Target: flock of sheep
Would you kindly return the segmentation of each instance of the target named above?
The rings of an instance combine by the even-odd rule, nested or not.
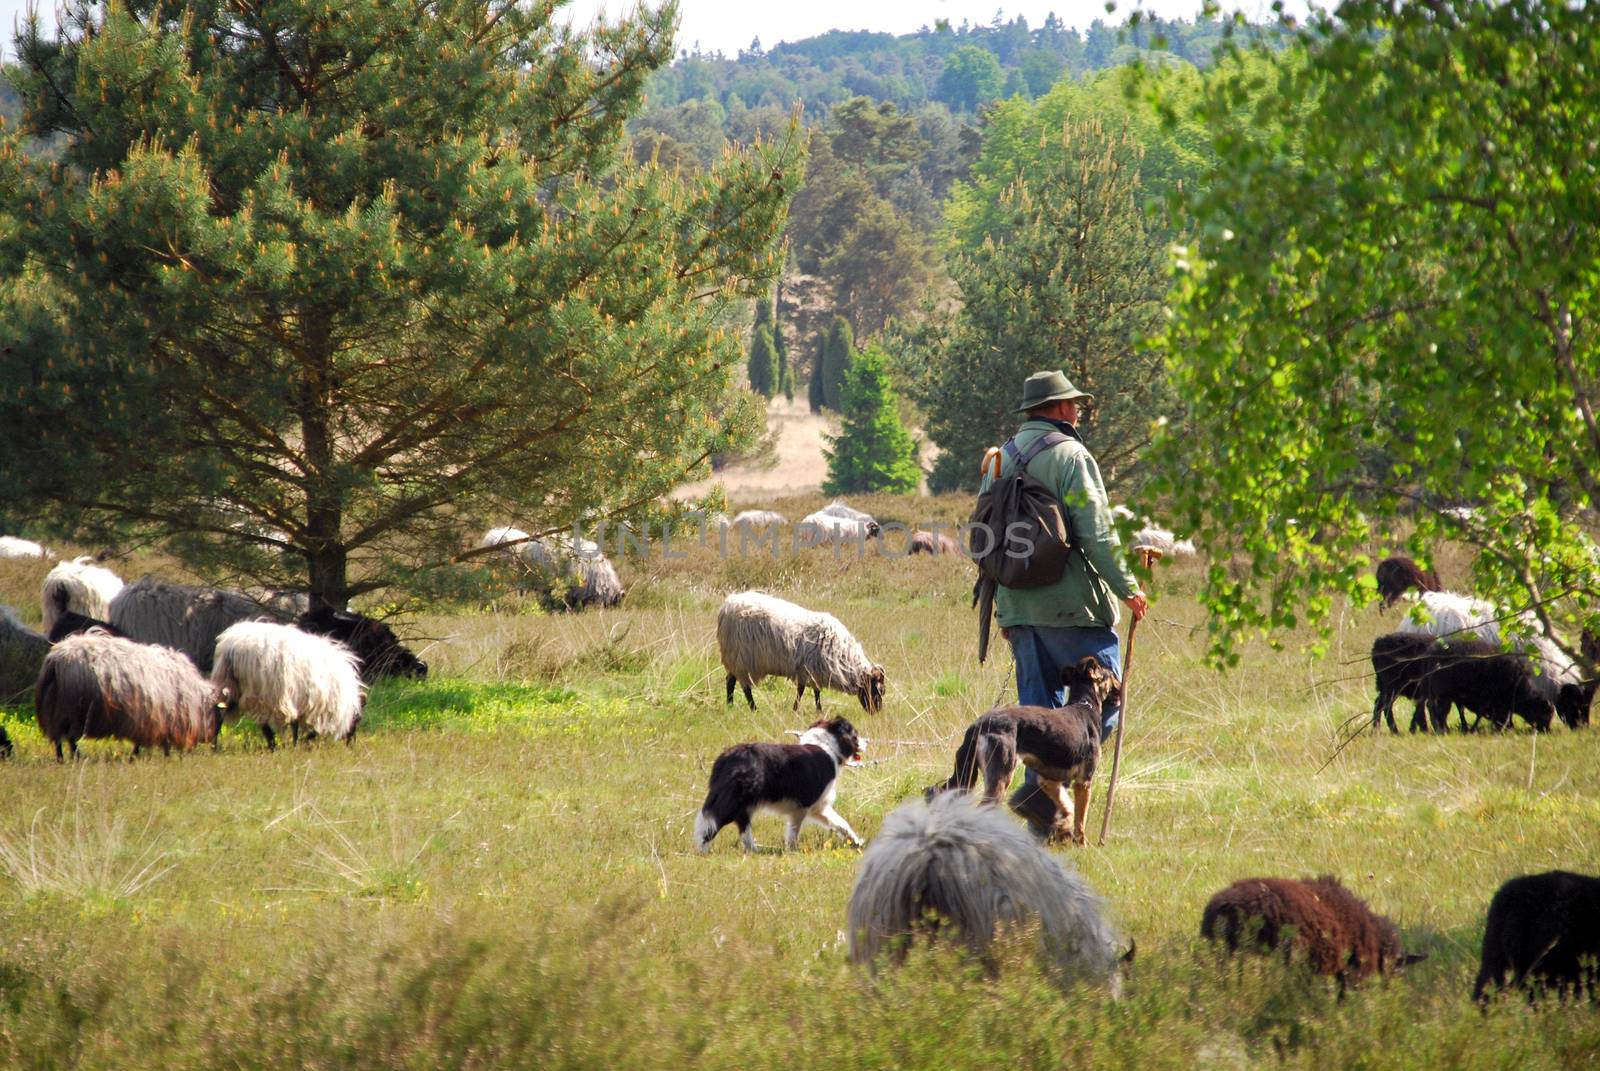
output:
[[[89,557],[59,561],[46,576],[39,590],[45,633],[34,633],[9,607],[0,607],[0,687],[8,696],[19,689],[19,677],[33,685],[37,722],[59,758],[85,738],[111,738],[133,743],[135,754],[146,748],[188,750],[217,740],[222,725],[247,714],[254,718],[271,748],[280,732],[349,740],[362,720],[366,681],[385,675],[424,677],[428,668],[383,623],[353,612],[307,607],[297,599],[178,584],[147,575],[131,585]]]
[[[950,779],[890,814],[863,859],[847,912],[852,958],[869,965],[902,958],[915,936],[952,938],[993,968],[992,945],[1006,925],[1036,925],[1041,959],[1061,981],[1088,980],[1119,992],[1124,965],[1132,959],[1108,918],[1105,901],[1043,847],[1041,839],[969,795],[981,773],[992,804],[1019,760],[1046,777],[1074,779],[1074,840],[1083,844],[1081,822],[1099,745],[1099,703],[1075,709],[1076,688],[1064,709],[996,708],[969,727]],[[1587,724],[1595,684],[1581,680],[1576,663],[1544,638],[1522,639],[1503,649],[1493,608],[1481,601],[1439,592],[1437,580],[1407,558],[1382,562],[1377,575],[1386,608],[1413,587],[1421,593],[1401,632],[1380,637],[1372,651],[1378,686],[1373,725],[1399,695],[1417,701],[1415,728],[1442,727],[1452,706],[1503,729],[1517,713],[1542,731],[1557,713],[1572,729]],[[1312,971],[1337,979],[1339,989],[1425,958],[1404,952],[1399,929],[1330,876],[1303,880],[1273,877],[1243,879],[1216,893],[1202,911],[1200,934],[1232,951],[1246,947],[1300,954]],[[1496,893],[1488,909],[1481,966],[1472,992],[1479,1001],[1507,985],[1600,997],[1600,877],[1553,871],[1513,878]],[[821,687],[853,694],[868,714],[882,710],[884,674],[839,619],[756,591],[728,596],[717,616],[717,636],[729,703],[739,685],[753,710],[752,686],[767,676],[785,677],[796,685],[795,710],[809,686],[821,711]],[[835,787],[830,779],[816,801],[796,796],[797,780],[787,789],[767,787],[767,795],[791,821],[790,844],[814,802],[828,828],[850,830],[832,809]],[[707,808],[695,832],[698,850],[704,851],[723,816],[708,822],[713,801],[726,791],[714,766]],[[1054,772],[1040,755],[1054,741],[1077,765],[1075,774]],[[1017,803],[1025,788],[1012,801],[1037,834],[1049,829]],[[1034,725],[1034,742],[1019,744],[1017,721]],[[740,818],[747,850],[752,847],[747,812]],[[823,728],[849,724],[817,722],[798,748]],[[737,745],[718,759],[719,765],[752,745]],[[1055,720],[1065,727],[1051,738]]]
[[[0,606],[0,676],[10,660],[34,665],[38,723],[60,757],[85,737],[112,737],[165,752],[216,742],[222,724],[248,712],[272,747],[279,732],[349,740],[362,719],[365,681],[384,673],[423,677],[428,669],[382,624],[357,615],[145,577],[130,586],[88,557],[56,563],[40,588],[45,634],[34,633],[8,608]],[[968,795],[958,755],[957,774],[945,788],[891,812],[865,853],[848,909],[851,956],[870,965],[901,959],[915,934],[956,939],[993,968],[993,943],[1007,925],[1036,924],[1042,959],[1059,980],[1100,982],[1115,993],[1133,953],[1111,924],[1104,900],[1024,827]],[[1560,648],[1538,636],[1502,646],[1496,609],[1478,600],[1441,592],[1436,576],[1407,559],[1391,558],[1378,567],[1378,585],[1386,608],[1414,588],[1417,603],[1398,632],[1379,637],[1371,652],[1377,684],[1374,727],[1400,696],[1416,702],[1412,730],[1444,729],[1453,706],[1505,728],[1514,714],[1545,730],[1556,715],[1573,729],[1587,723],[1595,687]],[[1298,950],[1311,969],[1347,985],[1422,958],[1404,953],[1398,928],[1332,879],[1265,878],[1244,879],[1218,892],[1202,910],[1201,935],[1226,947]],[[738,687],[754,709],[753,687],[770,675],[794,682],[796,710],[809,687],[819,712],[823,688],[852,694],[869,715],[883,710],[886,675],[839,619],[753,590],[729,596],[717,616],[717,640],[730,704]],[[1475,995],[1524,982],[1594,995],[1600,954],[1600,879],[1558,871],[1511,879],[1491,902]],[[537,539],[508,526],[488,532],[479,543],[527,566],[553,600],[567,606],[614,605],[624,597],[619,577],[596,545],[575,539]],[[801,522],[807,545],[874,538],[881,527],[868,516],[836,502]],[[788,523],[768,510],[718,519],[724,531]],[[911,552],[960,553],[948,537],[914,532]],[[1139,541],[1181,554],[1193,550],[1167,532],[1146,528]],[[0,536],[0,555],[44,554],[36,544]]]

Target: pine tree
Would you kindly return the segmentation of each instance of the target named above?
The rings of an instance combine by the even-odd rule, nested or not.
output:
[[[751,389],[768,398],[772,397],[776,389],[777,368],[772,335],[769,326],[761,325],[755,329],[751,343],[748,361],[748,375]]]
[[[671,60],[673,5],[641,8],[629,21],[570,36],[547,4],[278,0],[265,4],[107,4],[58,31],[25,27],[12,77],[27,120],[0,143],[0,300],[0,498],[14,521],[53,516],[91,538],[157,534],[194,568],[308,587],[315,602],[342,607],[352,595],[380,588],[416,589],[470,542],[466,517],[512,517],[551,527],[663,495],[710,457],[760,433],[728,392],[739,343],[721,330],[732,302],[766,291],[780,267],[777,241],[798,175],[799,138],[776,138],[689,175],[634,162],[620,147],[649,77]]]
[[[835,316],[824,339],[820,366],[824,406],[837,411],[842,411],[844,382],[855,354],[851,324],[842,316]]]
[[[825,494],[885,492],[912,493],[918,489],[921,477],[915,442],[900,421],[896,399],[886,370],[887,356],[874,344],[854,356],[845,378],[841,434],[829,437],[830,449],[824,451],[830,472],[823,486]]]
[[[780,322],[775,318],[772,326],[774,350],[777,367],[778,391],[782,393],[788,401],[792,402],[794,398],[794,373],[789,359],[786,339]]]
[[[825,404],[825,391],[823,383],[823,356],[826,343],[825,338],[818,338],[812,357],[811,368],[808,384],[808,403],[810,411],[814,414],[822,412]]]

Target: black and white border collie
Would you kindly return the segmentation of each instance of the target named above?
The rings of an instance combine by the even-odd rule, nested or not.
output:
[[[798,743],[744,743],[727,748],[713,763],[707,796],[694,826],[694,848],[703,854],[720,830],[730,823],[737,823],[746,852],[756,849],[750,825],[756,811],[769,811],[788,819],[786,847],[795,849],[803,823],[809,818],[848,838],[858,848],[863,842],[850,825],[833,808],[840,765],[860,765],[861,741],[848,719],[819,720],[801,735]]]

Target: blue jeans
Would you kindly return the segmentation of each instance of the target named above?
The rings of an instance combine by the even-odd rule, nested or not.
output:
[[[1014,659],[1019,703],[1056,709],[1066,704],[1066,690],[1061,680],[1061,670],[1091,654],[1120,678],[1121,674],[1119,641],[1115,631],[1108,627],[1013,626],[1007,629]],[[1108,740],[1119,720],[1120,704],[1106,706],[1102,711],[1102,741]],[[1024,783],[1032,784],[1038,781],[1033,771],[1027,768]]]

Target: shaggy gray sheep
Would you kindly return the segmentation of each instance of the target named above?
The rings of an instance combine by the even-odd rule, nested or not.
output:
[[[547,603],[572,609],[581,609],[588,606],[612,607],[621,604],[625,590],[614,568],[595,542],[561,535],[538,539],[515,527],[501,527],[489,531],[479,542],[479,548],[503,546],[507,555],[528,568],[535,588]]]
[[[116,738],[132,742],[135,755],[144,747],[187,750],[203,742],[215,742],[221,717],[218,691],[200,675],[191,662],[175,650],[96,632],[71,635],[50,649],[40,672],[35,693],[36,716],[43,735],[53,743],[58,761],[63,758],[62,742],[66,741],[75,756],[80,738]]]
[[[217,638],[228,628],[238,622],[270,616],[260,604],[237,592],[171,583],[152,576],[146,576],[127,587],[112,601],[107,620],[125,635],[140,642],[158,644],[176,649],[188,656],[204,674],[211,670]]]
[[[813,689],[817,710],[821,710],[820,687],[854,693],[867,713],[881,711],[886,680],[882,668],[872,663],[859,643],[838,619],[824,612],[815,612],[756,590],[729,595],[717,614],[717,634],[719,650],[726,675],[727,703],[732,703],[736,684],[740,684],[751,709],[755,708],[752,687],[767,676],[780,676],[795,682],[799,691],[792,709],[797,709],[807,687]]]
[[[14,609],[0,604],[0,704],[25,695],[35,684],[50,646],[47,637],[25,626]]]
[[[302,730],[350,741],[361,719],[365,698],[355,654],[336,641],[289,626],[268,622],[241,622],[225,630],[217,641],[215,665],[211,673],[212,683],[226,695],[228,721],[248,712],[257,719],[270,749],[276,746],[275,732],[289,727],[297,744]]]
[[[123,581],[112,571],[96,565],[92,557],[84,556],[68,561],[58,562],[47,575],[41,585],[40,597],[44,632],[50,634],[59,616],[70,611],[95,619],[108,620],[110,602],[124,589]]]
[[[953,938],[994,971],[997,967],[991,948],[1004,929],[1038,924],[1040,957],[1059,983],[1085,981],[1108,986],[1114,996],[1121,991],[1121,965],[1133,955],[1121,956],[1120,941],[1107,916],[1105,903],[1077,873],[1043,849],[1027,831],[994,808],[979,806],[963,793],[944,793],[929,803],[914,801],[902,805],[886,818],[879,833],[870,841],[858,873],[848,908],[850,955],[856,963],[876,963],[882,956],[899,963],[914,940]]]

